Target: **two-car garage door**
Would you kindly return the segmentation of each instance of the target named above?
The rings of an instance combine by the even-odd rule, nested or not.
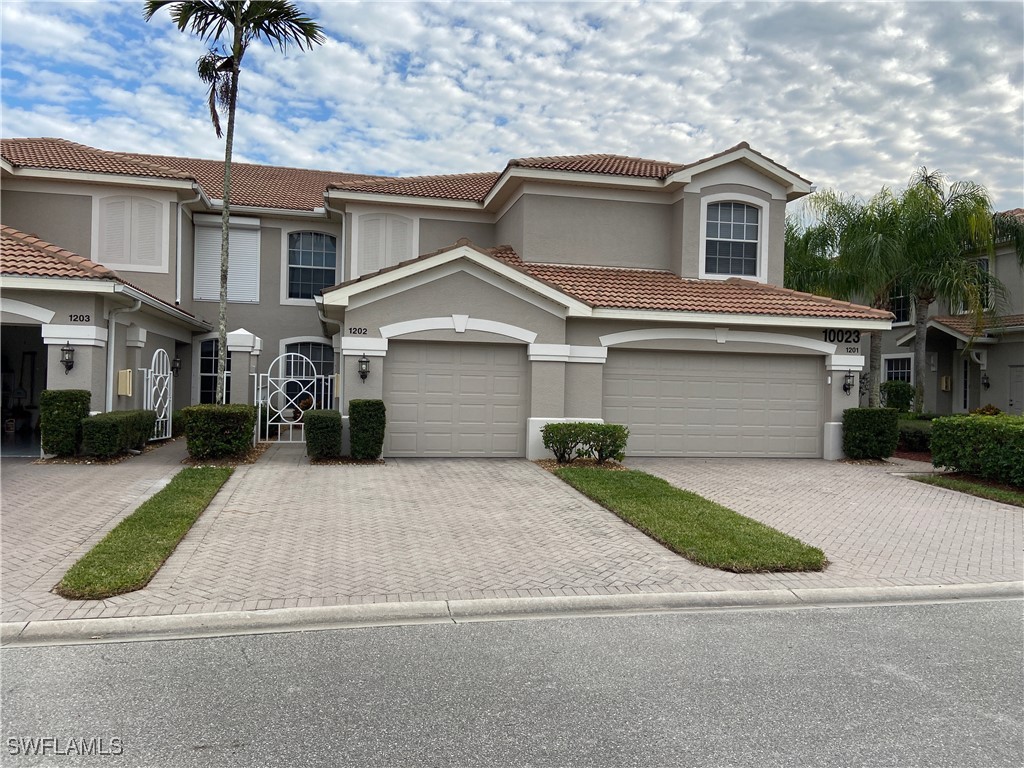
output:
[[[824,384],[821,356],[769,355],[655,351],[623,349],[611,349],[605,366],[604,379],[603,416],[606,422],[626,424],[631,429],[627,454],[638,456],[733,457],[821,457]]]
[[[526,454],[526,426],[529,404],[529,380],[525,344],[467,344],[397,341],[391,344],[384,365],[383,395],[387,411],[384,456],[520,457]]]

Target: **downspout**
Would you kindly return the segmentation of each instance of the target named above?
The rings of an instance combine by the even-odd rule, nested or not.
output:
[[[190,200],[180,202],[178,205],[178,213],[176,249],[176,279],[175,304],[180,305],[181,301],[182,279],[182,241],[184,210],[184,206],[198,202],[202,199],[203,195],[197,184],[193,184],[192,189],[197,193],[196,197]]]
[[[346,278],[346,270],[347,258],[345,220],[345,211],[343,210],[331,207],[329,202],[328,193],[325,191],[323,195],[325,212],[329,212],[339,214],[340,218],[341,236],[341,250],[342,274],[339,282],[344,282]]]
[[[118,308],[112,309],[107,313],[108,331],[106,354],[107,380],[105,403],[105,412],[113,411],[114,385],[114,360],[116,321],[116,316],[135,312],[141,309],[142,303],[140,299],[135,299],[133,306],[126,308]]]
[[[323,195],[325,212],[337,213],[340,217],[342,274],[340,282],[344,282],[346,272],[345,267],[347,259],[345,220],[345,211],[331,207],[327,191]],[[337,326],[337,333],[341,333],[343,327],[342,322],[328,319],[324,313],[322,293],[318,300],[314,297],[318,315],[325,338],[333,338],[334,334],[329,333],[329,325]],[[338,411],[344,411],[344,395],[343,391],[344,371],[344,355],[340,355],[339,364],[336,369],[336,385],[334,395],[338,401]],[[346,417],[343,416],[343,424]]]

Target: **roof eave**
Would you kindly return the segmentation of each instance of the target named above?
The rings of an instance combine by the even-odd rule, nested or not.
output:
[[[788,327],[853,329],[865,331],[876,330],[890,330],[892,321],[879,319],[788,315],[771,315],[744,313],[706,312],[696,312],[673,310],[654,310],[595,307],[591,315],[594,319],[635,320],[650,322],[666,322],[682,324],[703,324]]]
[[[733,162],[743,162],[771,178],[785,188],[787,203],[811,193],[811,182],[805,179],[763,156],[747,147],[738,148],[693,164],[673,173],[666,178],[666,184],[689,184],[696,175]]]
[[[44,169],[13,166],[11,172],[15,178],[30,178],[47,179],[119,186],[139,186],[177,190],[191,191],[195,182],[190,178],[183,178],[179,179],[123,174],[78,171],[59,169]]]

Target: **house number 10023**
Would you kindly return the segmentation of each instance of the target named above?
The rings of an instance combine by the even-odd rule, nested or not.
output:
[[[859,343],[861,334],[859,330],[846,330],[828,329],[822,331],[825,342],[836,343],[854,344]]]
[[[350,335],[368,335],[368,329],[364,327],[349,327],[348,331]]]

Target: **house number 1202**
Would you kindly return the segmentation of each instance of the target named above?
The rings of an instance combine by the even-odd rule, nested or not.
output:
[[[368,329],[364,327],[349,327],[348,331],[350,335],[368,335]]]

